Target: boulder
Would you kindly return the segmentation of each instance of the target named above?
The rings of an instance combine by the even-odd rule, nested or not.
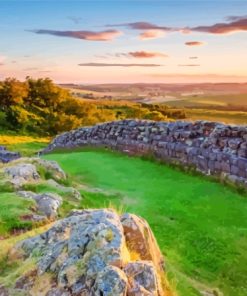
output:
[[[47,179],[48,177],[57,181],[64,180],[67,178],[65,173],[55,161],[51,161],[45,160],[38,158],[21,158],[14,161],[10,164],[3,165],[3,170],[4,174],[7,178],[16,188],[20,188],[27,183],[31,183],[39,181],[43,178]]]
[[[61,168],[56,161],[46,160],[39,158],[31,158],[31,162],[35,164],[37,167],[37,165],[43,167],[44,170],[50,174],[51,178],[55,179],[56,180],[65,180],[67,177],[65,173]]]
[[[76,189],[72,187],[67,187],[62,185],[58,183],[54,180],[52,179],[50,179],[46,181],[47,184],[53,187],[59,189],[57,190],[63,191],[63,192],[68,194],[72,197],[77,200],[81,200],[82,197],[80,192]]]
[[[131,251],[126,241],[132,241],[130,236],[131,234],[142,233],[143,229],[147,229],[145,246],[149,245],[150,248],[156,251],[161,262],[160,253],[157,249],[158,247],[151,231],[146,221],[136,216],[132,220],[132,215],[127,214],[120,217],[115,211],[108,209],[100,210],[75,210],[67,218],[58,221],[46,232],[35,237],[27,239],[17,244],[12,252],[16,252],[22,256],[22,260],[29,260],[34,257],[37,261],[37,274],[35,279],[31,281],[33,286],[37,285],[38,279],[48,275],[52,275],[52,285],[49,287],[44,287],[45,294],[39,293],[40,296],[55,295],[62,296],[76,295],[101,296],[137,296],[142,295],[163,296],[164,294],[160,284],[160,279],[161,271],[156,268],[157,263],[152,261],[153,256],[149,255],[150,260],[145,260],[131,261]],[[141,230],[134,229],[136,232],[125,232],[127,221],[132,221],[130,229],[134,224],[136,228],[142,227]],[[29,291],[35,290],[32,286],[28,292],[22,291],[24,295],[36,295]],[[142,252],[139,255],[140,258],[145,257]],[[138,246],[136,252],[142,251]],[[42,286],[38,289],[42,292]],[[128,238],[126,238],[126,233],[128,233]],[[153,242],[155,246],[151,245]],[[39,284],[42,285],[40,280]]]
[[[9,178],[10,182],[17,188],[21,187],[22,186],[27,183],[34,182],[40,179],[40,175],[38,173],[36,168],[33,164],[27,163],[21,163],[5,168],[4,171],[5,175]]]
[[[62,203],[62,199],[58,194],[52,193],[46,193],[36,194],[30,191],[19,191],[18,193],[21,197],[28,198],[32,199],[36,201],[37,207],[38,212],[44,215],[49,219],[53,219],[57,217],[57,211],[59,207],[60,207]]]

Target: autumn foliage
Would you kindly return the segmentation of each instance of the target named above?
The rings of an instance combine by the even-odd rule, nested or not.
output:
[[[54,84],[51,79],[47,78],[35,79],[29,77],[23,82],[19,81],[13,78],[9,78],[0,83],[0,126],[1,130],[8,130],[19,131],[23,133],[33,133],[43,135],[53,135],[82,126],[92,125],[101,122],[129,118],[134,118],[158,120],[177,119],[185,118],[184,110],[175,109],[171,109],[164,105],[153,105],[125,102],[99,100],[101,101],[91,101],[73,97],[69,91]]]

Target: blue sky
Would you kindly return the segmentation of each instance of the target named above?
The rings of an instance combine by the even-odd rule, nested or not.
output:
[[[34,77],[49,76],[58,82],[100,83],[109,82],[160,82],[219,81],[247,81],[247,1],[241,1],[146,1],[37,1],[19,1],[0,1],[0,27],[1,31],[0,46],[0,80],[5,77],[12,76],[22,79],[29,75]]]

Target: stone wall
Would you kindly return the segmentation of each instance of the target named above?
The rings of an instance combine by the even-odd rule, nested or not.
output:
[[[5,146],[0,146],[0,163],[6,163],[16,159],[20,158],[20,154],[17,152],[8,151]]]
[[[105,147],[135,155],[140,155],[151,154],[158,159],[166,162],[179,164],[186,168],[191,167],[204,174],[216,176],[227,179],[233,183],[247,187],[247,126],[234,126],[226,125],[214,122],[201,121],[193,122],[185,122],[179,121],[170,123],[138,120],[124,120],[101,124],[91,127],[86,127],[64,133],[56,137],[43,152],[47,153],[55,149],[68,148],[73,148],[87,146],[94,146]]]

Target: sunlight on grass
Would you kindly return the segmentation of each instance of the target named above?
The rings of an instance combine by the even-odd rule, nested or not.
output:
[[[7,135],[1,135],[0,133],[0,145],[6,146],[8,150],[20,152],[22,156],[31,156],[33,155],[42,149],[46,147],[50,140],[50,138],[46,137],[35,137],[27,136]]]
[[[31,230],[21,234],[17,236],[13,236],[7,239],[1,241],[0,246],[1,244],[0,253],[0,262],[6,255],[7,257],[8,253],[15,244],[22,240],[35,236],[48,230],[54,223],[50,223],[48,224]]]
[[[8,135],[0,135],[0,144],[5,145],[10,145],[24,143],[29,143],[33,142],[42,143],[48,143],[50,140],[50,138],[44,137],[36,137],[26,136]]]
[[[92,187],[101,188],[102,192],[82,192],[84,197],[81,206],[95,208],[111,205],[142,216],[148,221],[168,262],[168,270],[170,277],[177,280],[178,295],[194,296],[199,294],[198,287],[205,286],[211,287],[211,291],[218,288],[227,296],[246,296],[247,284],[243,277],[247,272],[247,260],[246,256],[247,238],[247,199],[231,189],[202,177],[190,175],[170,167],[138,158],[132,158],[114,152],[92,151],[52,154],[44,158],[58,161],[64,170],[82,183]],[[173,269],[169,271],[169,266],[173,266]],[[233,272],[230,266],[235,266]]]

